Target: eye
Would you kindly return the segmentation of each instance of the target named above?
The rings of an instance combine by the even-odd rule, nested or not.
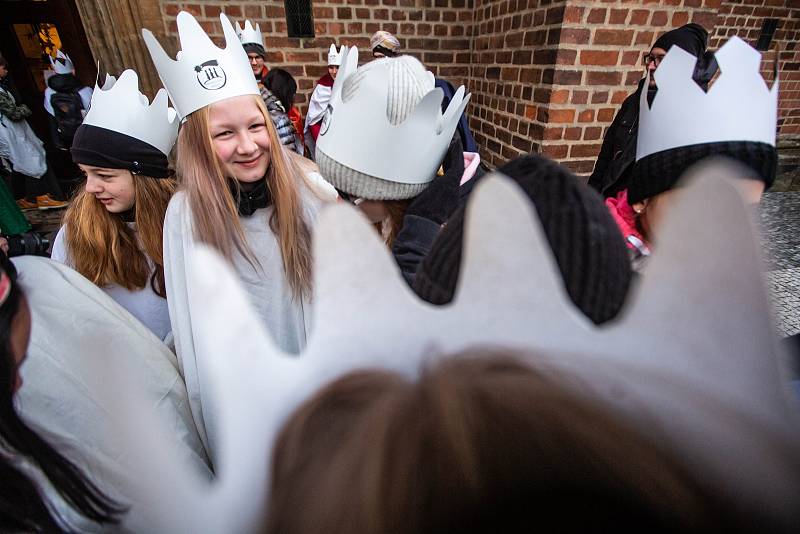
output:
[[[257,130],[265,127],[265,124],[262,122],[257,122],[259,123],[254,123],[250,125],[249,129],[252,130]]]
[[[214,134],[212,139],[224,138],[222,137],[227,137],[233,134],[234,133],[230,130],[225,130]]]

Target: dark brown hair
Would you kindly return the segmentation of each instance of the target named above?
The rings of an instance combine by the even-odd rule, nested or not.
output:
[[[280,433],[273,459],[273,481],[266,532],[339,533],[527,532],[540,527],[556,527],[560,532],[611,531],[632,527],[650,532],[693,531],[731,527],[746,528],[737,516],[708,494],[683,465],[603,407],[580,396],[556,375],[535,370],[508,355],[467,354],[448,360],[422,373],[415,384],[392,372],[358,371],[333,382],[297,410]]]

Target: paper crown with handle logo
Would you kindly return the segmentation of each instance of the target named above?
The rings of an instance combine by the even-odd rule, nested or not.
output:
[[[636,161],[655,153],[685,146],[728,141],[753,141],[775,146],[778,98],[778,77],[769,89],[760,72],[761,54],[735,35],[714,54],[722,74],[706,92],[692,78],[697,58],[677,46],[673,46],[653,74],[658,90],[651,106],[647,102],[647,91],[642,91],[636,155]]]
[[[168,105],[168,98],[165,89],[160,89],[151,104],[146,96],[139,91],[138,75],[135,71],[128,69],[123,72],[118,79],[110,75],[106,75],[106,80],[102,88],[96,86],[92,96],[91,107],[82,124],[96,126],[124,134],[142,141],[156,148],[168,156],[177,138],[179,122],[176,111]]]
[[[224,13],[219,15],[225,39],[225,48],[221,49],[214,44],[193,16],[187,12],[183,11],[178,14],[177,25],[181,49],[174,60],[169,57],[149,30],[142,30],[144,39],[162,82],[170,97],[179,117],[184,118],[194,111],[219,101],[242,95],[258,95],[259,91],[246,54],[230,22]]]
[[[444,93],[438,88],[431,89],[402,122],[393,125],[388,118],[388,106],[390,90],[390,62],[397,60],[391,58],[379,60],[360,76],[356,89],[346,96],[343,90],[350,76],[359,76],[357,49],[343,46],[341,66],[333,87],[330,101],[317,142],[317,149],[338,163],[361,173],[397,183],[418,184],[429,182],[440,164],[470,97],[462,86],[457,90],[444,114],[440,111]],[[429,72],[430,86],[433,87],[433,74]]]

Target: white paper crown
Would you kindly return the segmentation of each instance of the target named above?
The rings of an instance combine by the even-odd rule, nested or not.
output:
[[[106,80],[102,88],[96,86],[92,96],[90,108],[82,124],[92,125],[121,133],[140,140],[153,146],[166,155],[169,154],[177,138],[179,121],[175,110],[168,106],[167,93],[163,88],[159,90],[151,104],[146,96],[139,91],[138,75],[134,70],[129,69],[124,71],[118,79],[110,75],[106,75]]]
[[[713,163],[695,172],[701,176],[680,191],[681,197],[667,217],[647,274],[633,289],[620,318],[599,328],[590,323],[570,301],[545,234],[529,200],[516,185],[501,177],[489,177],[477,186],[467,210],[461,274],[453,304],[439,308],[422,302],[409,290],[388,250],[362,216],[346,205],[334,205],[323,212],[315,229],[313,330],[304,353],[294,357],[278,351],[229,265],[209,249],[195,250],[188,279],[191,320],[197,335],[203,415],[218,421],[218,449],[214,451],[216,480],[209,487],[174,458],[144,409],[119,420],[124,439],[140,442],[145,453],[140,476],[142,498],[158,532],[257,532],[266,515],[274,440],[293,411],[325,384],[352,371],[365,368],[396,371],[415,381],[420,369],[446,355],[477,346],[495,346],[528,351],[524,361],[538,369],[568,378],[585,396],[611,410],[678,455],[706,486],[737,500],[743,508],[758,510],[794,525],[800,517],[800,423],[779,369],[779,349],[772,331],[757,242],[741,199],[727,180],[737,175],[737,168]],[[109,379],[116,379],[124,391],[124,372],[112,372]]]
[[[223,12],[219,15],[226,43],[225,49],[221,49],[214,44],[196,20],[190,13],[183,11],[176,16],[181,49],[177,54],[176,61],[169,58],[152,33],[146,29],[142,30],[144,39],[160,77],[180,118],[186,118],[190,113],[215,102],[242,95],[259,95],[259,90],[246,54],[230,22]]]
[[[439,165],[448,147],[459,120],[470,98],[463,86],[459,87],[443,115],[441,111],[443,91],[437,87],[426,94],[407,118],[399,124],[390,124],[387,114],[387,104],[389,97],[389,59],[371,67],[368,73],[362,78],[354,95],[346,102],[341,98],[345,80],[358,71],[358,49],[342,46],[342,63],[332,89],[332,93],[317,142],[317,148],[338,163],[364,174],[399,183],[418,184],[428,182]]]
[[[263,36],[260,29],[260,25],[257,23],[254,28],[250,20],[245,20],[243,29],[237,21],[236,26],[236,33],[241,42],[242,45],[249,44],[255,44],[259,45],[263,48],[265,48]]]
[[[332,65],[339,66],[342,64],[342,59],[345,47],[343,45],[341,51],[337,52],[335,44],[331,44],[328,54],[328,65]]]
[[[70,74],[74,69],[73,63],[67,54],[63,53],[60,49],[57,49],[55,59],[51,55],[49,58],[51,67],[56,74]]]
[[[776,138],[778,98],[778,80],[769,88],[760,73],[761,54],[738,37],[733,36],[715,54],[721,73],[706,93],[692,78],[697,58],[677,46],[672,46],[654,74],[658,90],[651,106],[647,104],[647,91],[642,91],[641,98],[636,157],[637,161],[651,154],[683,146],[728,141],[747,141],[760,142],[775,146]]]

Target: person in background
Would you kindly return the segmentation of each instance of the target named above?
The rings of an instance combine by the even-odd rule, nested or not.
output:
[[[343,50],[337,51],[335,44],[331,44],[327,58],[327,73],[318,80],[311,96],[305,122],[304,133],[304,139],[310,155],[312,159],[315,159],[316,143],[331,96],[332,92],[332,88],[342,62]]]
[[[652,102],[657,90],[654,79],[651,75],[649,85],[646,77],[641,80],[636,91],[625,99],[606,134],[592,174],[587,183],[606,198],[612,198],[628,187],[631,171],[635,160],[639,117],[639,104],[642,91],[647,91],[648,102]],[[716,64],[711,56],[705,55],[709,33],[699,24],[690,23],[664,34],[658,38],[644,58],[644,64],[646,71],[652,74],[658,67],[670,48],[676,45],[699,59],[693,78],[705,88],[716,70]]]
[[[295,129],[295,125],[287,111],[293,109],[292,105],[297,86],[291,74],[282,69],[275,68],[269,71],[260,88],[260,92],[282,144],[299,154],[303,154],[304,148],[300,137]]]
[[[370,40],[370,47],[374,58],[393,57],[397,56],[401,45],[398,39],[388,31],[379,30],[373,34]]]
[[[265,64],[266,52],[264,44],[263,35],[260,30],[260,24],[253,26],[250,20],[246,20],[243,28],[236,24],[236,32],[246,53],[254,76],[259,84],[263,84],[264,79],[269,71]]]
[[[302,117],[294,103],[297,90],[297,83],[293,77],[288,71],[276,68],[270,71],[265,80],[265,86],[276,96],[283,106],[288,112],[288,117],[295,129],[295,134],[300,145],[302,154],[302,147],[305,147],[303,133],[304,125]]]
[[[18,94],[9,80],[8,62],[0,55],[0,129],[0,157],[6,170],[10,171],[12,187],[15,191],[18,207],[24,211],[34,209],[56,209],[66,207],[66,203],[54,198],[61,195],[60,187],[48,165],[43,144],[30,127],[26,120],[31,114],[31,110],[24,104],[18,104]]]

